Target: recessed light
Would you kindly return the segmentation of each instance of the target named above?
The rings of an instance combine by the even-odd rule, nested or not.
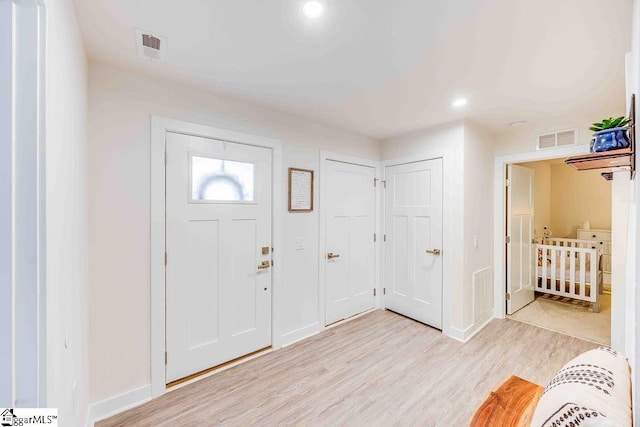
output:
[[[316,19],[322,16],[324,12],[324,6],[320,1],[312,0],[305,3],[303,7],[303,12],[305,16],[312,19]]]
[[[527,122],[524,120],[518,120],[520,121],[515,121],[508,124],[509,127],[515,127],[524,125]]]
[[[455,100],[454,100],[452,104],[455,107],[460,107],[466,105],[468,102],[469,101],[465,98],[459,98]]]

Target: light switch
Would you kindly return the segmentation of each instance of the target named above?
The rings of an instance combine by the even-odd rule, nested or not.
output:
[[[299,237],[294,239],[294,250],[303,250],[305,249],[304,244],[304,239],[303,237]]]

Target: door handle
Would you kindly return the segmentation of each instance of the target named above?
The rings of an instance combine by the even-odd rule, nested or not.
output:
[[[327,254],[327,259],[331,259],[338,258],[341,256],[339,254],[335,254],[330,252],[328,253]]]
[[[441,254],[441,250],[439,249],[435,249],[431,250],[426,250],[426,253],[432,254],[438,256]]]
[[[256,268],[261,269],[266,269],[270,267],[270,261],[264,261]]]

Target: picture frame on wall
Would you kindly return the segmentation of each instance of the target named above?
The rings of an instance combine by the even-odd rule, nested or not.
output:
[[[288,212],[309,212],[313,211],[313,200],[314,170],[295,168],[288,168]]]

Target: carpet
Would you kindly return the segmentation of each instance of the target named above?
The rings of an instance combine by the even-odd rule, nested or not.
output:
[[[592,313],[590,303],[546,294],[537,295],[534,301],[512,315],[509,318],[557,332],[609,346],[611,339],[611,295],[606,293],[600,296],[600,313]]]

